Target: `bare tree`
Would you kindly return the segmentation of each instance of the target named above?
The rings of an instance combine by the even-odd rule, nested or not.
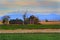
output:
[[[25,24],[25,21],[27,12],[28,11],[24,12],[23,19],[24,20],[23,24]]]

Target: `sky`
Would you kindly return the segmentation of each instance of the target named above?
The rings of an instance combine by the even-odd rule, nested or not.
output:
[[[48,14],[54,12],[56,12],[56,14],[60,14],[60,7],[59,3],[60,5],[60,0],[0,0],[0,16],[7,14],[10,12],[19,11],[25,11],[26,10],[35,12],[39,12],[43,14]]]
[[[36,17],[41,21],[47,20],[52,21],[60,21],[60,15],[54,14],[56,13],[51,13],[47,15],[44,15],[40,13],[34,13],[32,14],[32,12],[27,12],[26,17],[27,18],[28,18],[32,15],[34,15]],[[10,19],[17,19],[15,18],[22,19],[23,21],[23,16],[22,12],[12,12],[6,15],[10,16]],[[1,17],[0,19],[2,19]],[[18,13],[18,14],[17,15],[17,13]]]
[[[14,13],[13,12],[15,12],[16,14],[19,14],[19,12],[22,12],[20,14],[23,14],[25,11],[27,11],[33,14],[39,13],[43,15],[48,15],[52,13],[54,14],[54,13],[58,15],[60,15],[60,0],[0,0],[0,16],[3,16],[8,14],[11,14],[14,15]],[[17,12],[17,13],[16,13]]]

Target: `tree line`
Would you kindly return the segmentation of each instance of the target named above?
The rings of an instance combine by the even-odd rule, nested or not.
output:
[[[29,18],[26,18],[26,13],[23,15],[23,20],[21,19],[16,18],[16,19],[10,19],[10,16],[4,16],[2,17],[2,22],[3,24],[8,24],[9,23],[9,24],[38,24],[39,20],[37,17],[35,17],[34,15],[32,15]],[[10,20],[9,19],[10,19]]]

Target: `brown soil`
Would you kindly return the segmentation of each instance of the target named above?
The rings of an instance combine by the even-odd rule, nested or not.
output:
[[[38,22],[42,24],[48,24],[46,25],[50,24],[52,25],[55,24],[59,24],[60,26],[60,21],[56,21],[58,22]]]
[[[60,29],[18,29],[16,30],[0,30],[0,33],[60,33]]]

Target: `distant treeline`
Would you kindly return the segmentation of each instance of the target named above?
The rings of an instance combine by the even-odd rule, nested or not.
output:
[[[8,16],[4,16],[2,20],[3,24],[8,24],[9,21],[9,24],[37,24],[39,21],[39,19],[33,15],[32,15],[28,18],[26,18],[26,15],[23,15],[23,19],[25,20],[18,19],[20,18],[12,19],[9,20],[10,17]]]
[[[23,20],[19,19],[13,19],[9,21],[9,24],[23,24]]]

